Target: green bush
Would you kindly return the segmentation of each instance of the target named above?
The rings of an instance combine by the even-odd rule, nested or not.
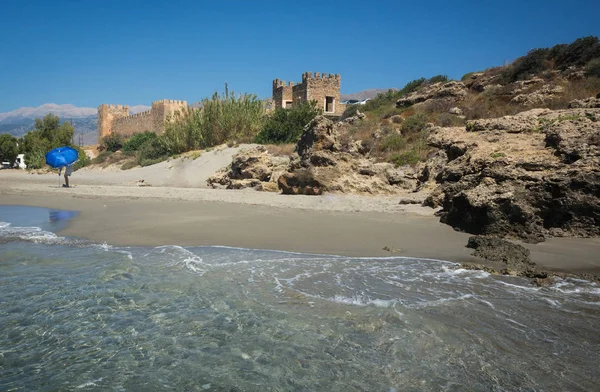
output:
[[[18,153],[18,148],[17,139],[11,135],[7,134],[0,134],[0,161],[8,161],[12,165],[15,161],[17,157]]]
[[[268,117],[261,131],[255,136],[254,142],[262,144],[275,144],[294,143],[298,141],[305,125],[306,125],[318,115],[322,112],[317,107],[317,103],[313,101],[311,102],[305,102],[295,105],[288,109],[277,108],[272,115]]]
[[[112,152],[115,152],[119,150],[123,147],[124,139],[122,135],[118,133],[111,133],[108,135],[103,137],[101,141],[101,145],[104,150]]]
[[[449,80],[448,76],[444,75],[438,75],[431,77],[428,81],[429,84],[432,84],[442,82],[446,82]]]
[[[542,48],[529,51],[527,55],[519,58],[504,70],[501,74],[499,82],[505,84],[530,78],[534,75],[553,68],[564,70],[572,66],[581,67],[600,57],[600,44],[598,38],[593,36],[579,38],[570,44],[560,44],[550,48]]]
[[[464,82],[470,79],[476,72],[470,72],[465,74],[461,77],[461,81]]]
[[[121,170],[128,170],[134,167],[138,166],[138,165],[137,161],[134,160],[130,160],[126,162],[121,166]]]
[[[25,154],[25,162],[28,169],[38,169],[42,168],[45,164],[45,154],[46,152],[42,150],[36,149]]]
[[[588,62],[586,66],[586,73],[585,73],[587,77],[593,77],[600,78],[600,58],[596,58]]]
[[[401,126],[402,132],[404,134],[412,134],[417,133],[423,130],[427,123],[427,115],[422,113],[418,113],[411,116],[407,117],[404,121]]]
[[[122,151],[128,153],[138,151],[143,144],[149,140],[158,137],[155,133],[147,131],[148,132],[137,133],[133,135],[123,144]]]
[[[101,151],[96,157],[92,159],[91,163],[96,164],[104,163],[107,159],[112,153],[110,151],[104,150],[105,151]]]
[[[171,154],[171,150],[169,146],[168,140],[164,137],[157,137],[147,141],[140,147],[138,157],[138,164],[141,166],[146,166],[154,164],[167,159]]]
[[[383,139],[379,146],[381,151],[389,152],[398,151],[402,149],[406,146],[406,141],[401,135],[397,134],[390,134]]]
[[[396,166],[413,165],[417,164],[421,159],[417,151],[415,150],[410,150],[401,153],[392,155],[389,159],[390,162],[395,164]]]
[[[436,121],[437,125],[439,125],[443,127],[462,126],[466,123],[465,122],[464,119],[452,114],[444,112],[437,115]]]
[[[400,91],[400,96],[406,95],[416,91],[422,86],[426,84],[427,80],[424,78],[420,78],[415,80],[414,80],[407,83]]]
[[[78,151],[78,158],[77,162],[73,165],[74,170],[77,170],[86,166],[90,164],[91,163],[91,159],[90,159],[82,148],[78,146],[73,147]]]
[[[569,45],[561,45],[554,51],[557,53],[552,52],[558,68],[563,70],[571,66],[584,66],[590,61],[595,58],[600,58],[600,45],[598,37],[592,36],[579,38]]]

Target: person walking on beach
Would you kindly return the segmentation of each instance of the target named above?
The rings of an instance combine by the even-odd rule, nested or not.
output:
[[[64,173],[65,184],[63,184],[63,187],[70,187],[69,182],[69,176],[71,176],[73,170],[73,166],[72,164],[65,167],[65,175]]]

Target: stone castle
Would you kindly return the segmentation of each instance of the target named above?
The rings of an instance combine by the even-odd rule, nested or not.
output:
[[[98,135],[99,139],[111,133],[118,133],[125,136],[129,136],[135,133],[150,131],[159,134],[164,132],[165,128],[165,123],[170,116],[173,116],[176,111],[180,111],[188,106],[186,101],[172,100],[165,99],[152,102],[151,110],[131,115],[129,106],[123,105],[113,105],[103,104],[98,107]]]
[[[340,88],[341,78],[339,74],[323,74],[316,72],[313,77],[312,72],[307,72],[302,75],[302,82],[297,84],[276,79],[273,82],[273,103],[274,107],[290,108],[296,103],[300,103],[313,100],[317,101],[317,107],[322,108],[325,115],[335,116],[339,116],[344,112],[346,105],[340,103]]]

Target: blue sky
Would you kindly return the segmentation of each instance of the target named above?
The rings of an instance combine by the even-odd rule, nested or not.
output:
[[[510,62],[533,48],[571,42],[581,36],[600,35],[600,1],[508,0],[500,1],[432,1],[426,2],[329,0],[311,1],[136,1],[23,1],[3,0],[0,9],[0,112],[47,103],[70,103],[78,106],[97,107],[100,103],[147,104],[156,99],[179,99],[195,102],[223,88],[225,81],[234,91],[255,93],[262,98],[270,96],[272,78],[299,81],[304,71],[342,74],[342,94],[373,88],[401,87],[412,79],[440,74],[459,79],[464,73]]]

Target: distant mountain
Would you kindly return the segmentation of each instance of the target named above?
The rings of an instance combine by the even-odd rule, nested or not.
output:
[[[370,89],[358,92],[349,94],[341,94],[340,96],[340,100],[344,101],[345,100],[351,100],[349,99],[358,100],[362,100],[370,98],[373,98],[378,95],[378,94],[387,92],[390,89]],[[392,90],[396,90],[394,87]]]
[[[8,133],[17,137],[21,137],[32,129],[36,118],[41,118],[50,113],[57,115],[63,121],[70,121],[75,129],[74,142],[78,145],[81,136],[83,144],[88,145],[97,143],[97,108],[77,107],[70,104],[61,105],[50,103],[44,104],[36,108],[32,107],[24,107],[8,112],[0,113],[0,133]],[[136,105],[129,108],[132,114],[150,110],[151,106],[140,105]]]

